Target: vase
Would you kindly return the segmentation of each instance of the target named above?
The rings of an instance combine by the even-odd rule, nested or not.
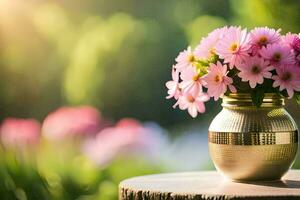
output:
[[[209,136],[208,136],[210,156],[217,170],[230,179],[237,181],[264,181],[279,180],[289,170],[295,159],[298,146],[298,131],[296,123],[284,107],[284,100],[281,96],[271,93],[266,94],[260,107],[255,107],[252,102],[250,94],[242,93],[232,94],[223,97],[222,110],[213,120],[209,128]]]

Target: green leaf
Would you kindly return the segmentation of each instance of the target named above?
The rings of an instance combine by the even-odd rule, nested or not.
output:
[[[233,85],[235,85],[238,91],[238,92],[249,93],[252,91],[252,90],[248,82],[243,82],[240,77],[236,76],[234,76],[233,79]]]
[[[265,95],[264,90],[265,89],[258,87],[257,87],[251,91],[251,96],[253,104],[257,107],[260,107],[263,101]]]
[[[219,56],[215,54],[214,54],[210,57],[209,62],[212,63],[216,64],[219,59]]]
[[[296,92],[294,96],[294,98],[299,106],[300,104],[300,92]]]

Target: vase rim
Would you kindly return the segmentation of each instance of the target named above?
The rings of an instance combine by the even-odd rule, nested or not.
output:
[[[223,99],[222,106],[225,107],[257,107],[253,104],[252,100],[251,95],[250,93],[231,93],[229,94],[224,96]],[[262,103],[260,107],[281,107],[285,105],[284,98],[281,96],[275,93],[265,93],[265,95]]]

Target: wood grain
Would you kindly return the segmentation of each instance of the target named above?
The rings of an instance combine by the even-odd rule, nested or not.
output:
[[[173,173],[167,174],[161,174],[137,177],[122,181],[119,186],[119,199],[122,200],[228,200],[240,200],[238,199],[248,200],[300,200],[300,170],[290,170],[283,178],[281,181],[271,182],[257,182],[239,183],[224,179],[220,174],[214,171],[198,172]]]

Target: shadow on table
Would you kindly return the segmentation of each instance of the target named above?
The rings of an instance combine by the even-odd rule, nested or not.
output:
[[[247,182],[244,184],[251,184],[265,186],[280,188],[298,188],[299,190],[300,186],[300,181],[294,180],[281,180],[277,181],[263,182]]]

